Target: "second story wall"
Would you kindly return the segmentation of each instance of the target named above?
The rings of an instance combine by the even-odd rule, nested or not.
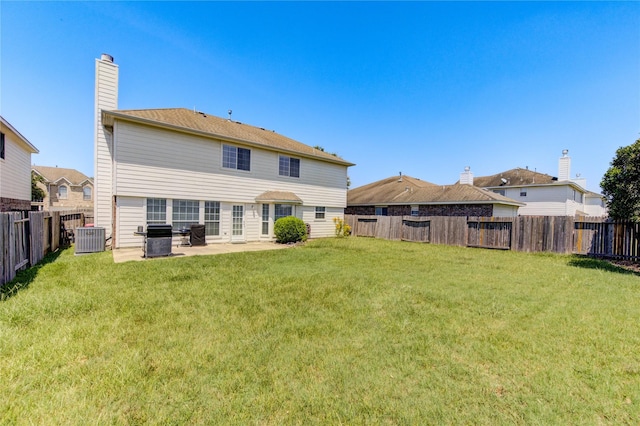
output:
[[[266,191],[291,191],[302,199],[305,205],[320,205],[330,207],[346,208],[346,196],[347,166],[340,165],[283,153],[282,155],[300,159],[300,177],[279,176],[279,152],[224,142],[205,137],[117,120],[114,127],[115,181],[114,194],[119,196],[140,197],[178,198],[199,200],[206,199],[220,199],[251,203],[257,196]],[[249,171],[233,169],[223,167],[223,144],[250,149],[251,166]]]
[[[0,197],[4,198],[30,201],[31,197],[31,152],[25,149],[15,134],[3,126],[1,131],[4,135],[4,158],[0,158]]]

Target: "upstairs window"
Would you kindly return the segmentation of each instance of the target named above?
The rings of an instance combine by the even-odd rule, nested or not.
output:
[[[5,134],[1,132],[0,133],[0,159],[4,159],[5,157]]]
[[[250,156],[251,152],[249,149],[243,148],[227,145],[223,145],[223,167],[226,168],[241,170],[250,171]]]
[[[526,197],[527,195],[527,191],[525,190],[520,190],[520,197]]]
[[[412,205],[411,208],[411,216],[415,216],[413,217],[419,216],[419,206],[417,205]]]
[[[92,191],[91,187],[84,187],[83,190],[83,200],[85,200],[87,201],[92,199]]]
[[[147,224],[152,224],[156,223],[161,224],[166,224],[166,199],[148,198],[147,201]]]
[[[280,155],[279,158],[279,175],[282,176],[294,177],[299,178],[300,174],[300,159]]]
[[[61,185],[58,189],[58,198],[61,199],[67,199],[67,192],[68,190],[66,186],[65,185]]]

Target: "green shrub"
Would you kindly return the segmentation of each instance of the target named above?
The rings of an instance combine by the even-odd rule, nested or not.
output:
[[[302,220],[293,216],[287,216],[277,220],[274,225],[274,232],[276,236],[276,241],[280,243],[288,243],[293,242],[306,241],[307,237],[306,226]]]

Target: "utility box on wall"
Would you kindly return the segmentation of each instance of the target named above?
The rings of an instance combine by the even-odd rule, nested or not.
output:
[[[97,227],[80,227],[76,228],[75,239],[75,254],[92,253],[105,251],[105,228]]]

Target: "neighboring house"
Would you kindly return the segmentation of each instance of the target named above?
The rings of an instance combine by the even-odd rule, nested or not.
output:
[[[407,176],[400,175],[388,178],[353,189],[348,192],[346,214],[397,216],[472,216],[495,217],[512,217],[517,215],[518,209],[525,204],[469,184],[460,183],[452,185],[438,185]],[[464,183],[464,177],[471,172],[467,169],[461,175],[461,179]]]
[[[118,110],[118,67],[107,54],[96,61],[95,193],[94,225],[106,228],[106,237],[112,237],[114,248],[140,246],[143,239],[133,233],[140,227],[155,223],[168,223],[179,229],[197,223],[205,225],[207,243],[274,240],[273,224],[279,217],[294,215],[310,225],[312,238],[335,235],[333,218],[343,218],[347,196],[347,168],[353,164],[340,158],[265,129],[187,109],[162,109]]]
[[[31,155],[39,152],[37,148],[32,144],[6,120],[0,115],[0,211],[27,211],[31,209]]]
[[[562,156],[559,160],[559,172],[557,177],[521,168],[512,169],[495,175],[471,178],[471,184],[491,191],[526,204],[518,210],[518,215],[560,216],[606,216],[606,210],[602,195],[586,190],[586,179],[570,179],[570,167],[571,163],[568,150],[564,150]]]
[[[33,200],[31,204],[39,210],[51,211],[62,210],[93,209],[93,179],[74,169],[54,167],[40,166],[33,165],[31,169],[33,173],[42,177],[43,181],[38,183],[38,186],[44,190],[46,195],[42,200]]]

